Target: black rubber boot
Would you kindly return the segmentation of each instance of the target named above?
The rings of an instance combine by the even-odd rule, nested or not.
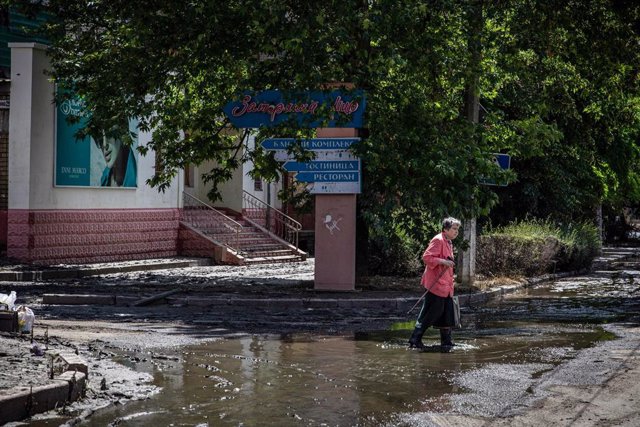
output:
[[[451,328],[442,328],[444,329],[440,329],[441,347],[442,351],[446,351],[447,352],[452,350],[452,349],[455,345],[452,340],[451,332]]]
[[[425,331],[425,329],[418,327],[416,327],[413,332],[410,338],[408,343],[410,349],[415,348],[420,350],[425,348],[425,347],[422,341],[422,337]]]

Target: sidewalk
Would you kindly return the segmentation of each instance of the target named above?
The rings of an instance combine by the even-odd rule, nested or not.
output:
[[[41,298],[42,304],[81,305],[91,304],[129,306],[134,305],[167,304],[185,306],[263,305],[304,307],[324,304],[328,307],[340,306],[409,310],[422,293],[418,278],[377,277],[366,283],[358,283],[354,291],[316,291],[313,287],[315,261],[312,257],[300,263],[260,264],[246,266],[212,265],[207,258],[169,258],[80,265],[61,265],[31,268],[25,265],[12,266],[6,263],[0,267],[0,292],[7,293],[12,290],[18,290],[18,305],[21,298],[30,295],[34,297],[25,303],[33,303],[33,298]],[[564,272],[500,284],[493,282],[488,286],[479,282],[485,289],[475,289],[470,292],[458,291],[461,306],[481,304],[489,300],[525,287],[577,274],[582,272]],[[640,256],[640,248],[605,248],[602,255],[594,261],[592,270],[596,272],[632,256]],[[46,282],[57,282],[54,292],[48,292]],[[38,282],[40,289],[33,289],[29,282]],[[63,283],[73,283],[67,287]]]
[[[194,258],[171,258],[85,265],[63,265],[33,270],[5,267],[0,270],[0,281],[13,282],[11,290],[0,283],[0,292],[18,291],[18,303],[66,306],[76,305],[139,306],[164,304],[183,307],[214,307],[221,309],[234,306],[270,308],[274,310],[315,308],[340,309],[379,309],[383,311],[408,312],[424,292],[418,278],[376,277],[365,283],[358,283],[353,291],[314,290],[314,259],[310,258],[304,262],[264,264],[246,266],[212,265],[207,260]],[[495,285],[483,291],[475,289],[468,293],[458,292],[461,307],[479,304],[529,285],[566,276],[572,273],[562,273],[509,284]],[[29,285],[38,282],[38,289]]]
[[[98,275],[139,271],[149,271],[163,269],[170,269],[211,265],[211,260],[203,258],[189,258],[178,257],[174,258],[150,259],[106,263],[84,264],[65,264],[45,266],[39,266],[13,263],[5,259],[0,265],[0,281],[35,281],[79,278]]]

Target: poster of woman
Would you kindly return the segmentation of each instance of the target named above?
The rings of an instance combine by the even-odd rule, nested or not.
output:
[[[117,136],[121,128],[116,127],[107,131],[80,139],[76,138],[76,133],[83,127],[86,114],[83,102],[78,98],[73,98],[58,105],[56,109],[56,145],[55,186],[108,187],[137,188],[137,166],[136,147],[138,142],[137,133],[137,120],[131,119],[120,125],[128,128],[133,140],[133,145],[124,144]],[[66,119],[70,116],[81,117],[79,122],[71,124]]]

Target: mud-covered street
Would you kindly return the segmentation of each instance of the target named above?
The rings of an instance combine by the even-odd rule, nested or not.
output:
[[[454,334],[458,346],[448,355],[438,352],[436,333],[429,333],[425,342],[431,345],[427,352],[408,351],[405,344],[415,313],[390,309],[380,309],[380,305],[308,308],[291,304],[288,309],[272,301],[279,300],[417,297],[421,292],[402,281],[386,286],[372,282],[357,292],[340,295],[313,292],[311,264],[262,266],[260,271],[230,267],[209,267],[117,274],[60,281],[10,284],[36,312],[35,342],[42,347],[47,333],[49,350],[73,350],[86,359],[91,370],[87,398],[65,409],[35,416],[29,425],[161,425],[171,413],[173,425],[395,425],[411,426],[454,425],[637,425],[640,420],[636,407],[640,394],[638,380],[640,339],[638,285],[640,259],[605,264],[591,274],[566,278],[511,294],[490,303],[463,308],[463,328]],[[49,293],[119,293],[142,298],[176,288],[187,287],[191,298],[235,298],[245,304],[208,306],[184,305],[178,292],[154,305],[42,305],[40,297]],[[47,358],[31,355],[29,337],[23,336],[18,347],[7,337],[1,338],[10,364],[3,363],[5,390],[11,383],[47,381]],[[33,376],[33,369],[43,372],[40,377]]]

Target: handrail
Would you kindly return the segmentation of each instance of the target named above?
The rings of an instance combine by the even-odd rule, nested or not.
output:
[[[211,228],[211,225],[223,227],[231,233],[216,233],[216,240],[240,253],[239,237],[243,227],[241,224],[194,196],[183,191],[183,199],[182,220],[195,228],[205,232]],[[229,234],[230,239],[225,237]],[[213,225],[211,220],[213,218]]]
[[[298,232],[302,229],[302,225],[297,221],[276,208],[258,198],[244,190],[243,191],[243,215],[249,219],[255,221],[256,223],[263,224],[265,229],[293,245],[298,249]]]

